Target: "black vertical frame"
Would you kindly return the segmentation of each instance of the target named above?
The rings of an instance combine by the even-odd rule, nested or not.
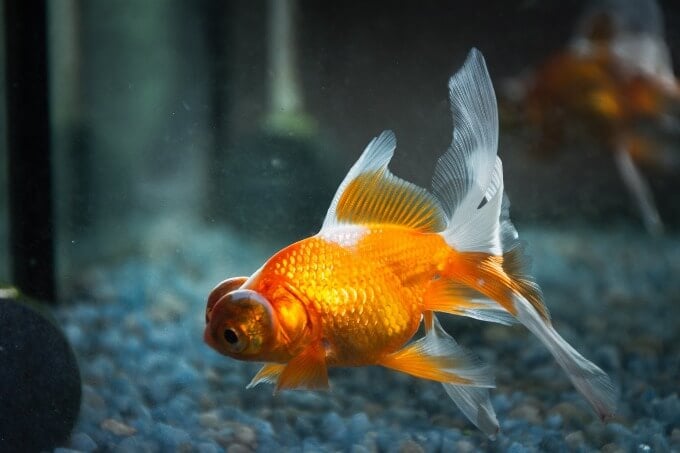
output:
[[[47,38],[47,9],[45,0],[4,0],[5,28],[7,101],[9,189],[9,234],[13,283],[28,296],[51,302],[55,301],[54,244],[54,221],[52,199],[52,167],[51,163],[48,95]]]

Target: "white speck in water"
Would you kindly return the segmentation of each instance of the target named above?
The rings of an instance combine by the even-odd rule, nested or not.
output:
[[[651,451],[651,447],[649,445],[642,443],[638,445],[638,451],[643,452],[649,452]]]
[[[280,158],[276,157],[274,158],[272,158],[270,162],[272,167],[275,168],[281,168],[282,166],[282,161]]]

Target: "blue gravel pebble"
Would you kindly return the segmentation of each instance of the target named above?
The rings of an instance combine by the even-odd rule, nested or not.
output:
[[[155,432],[158,441],[163,445],[170,448],[176,448],[183,444],[190,444],[190,436],[186,431],[163,423],[158,423]]]
[[[620,391],[616,423],[602,424],[590,411],[542,345],[521,327],[505,327],[458,319],[449,330],[458,342],[492,362],[498,387],[489,392],[501,426],[497,441],[490,441],[465,420],[440,385],[376,367],[331,370],[332,392],[283,392],[273,395],[270,384],[248,390],[244,388],[258,369],[258,364],[235,361],[217,354],[202,343],[204,296],[222,275],[246,274],[261,265],[240,239],[224,234],[207,234],[183,244],[172,259],[156,260],[139,258],[98,270],[102,280],[93,279],[92,297],[78,295],[78,300],[60,307],[55,313],[78,355],[83,383],[83,402],[78,423],[67,447],[81,452],[102,451],[126,452],[197,451],[208,453],[228,451],[238,431],[241,441],[233,450],[278,451],[352,451],[356,453],[409,449],[431,452],[462,451],[532,452],[537,451],[594,451],[617,448],[627,451],[680,451],[680,406],[675,379],[680,368],[680,333],[674,325],[680,317],[678,304],[668,304],[672,294],[680,294],[680,263],[680,241],[673,235],[649,241],[621,233],[551,232],[536,229],[523,234],[532,246],[537,272],[558,330],[611,375]],[[640,265],[663,277],[663,285],[652,285],[634,272]],[[518,407],[539,413],[537,422],[511,416]],[[102,427],[107,418],[120,421],[126,434],[117,434]],[[156,316],[151,313],[176,310],[162,306],[178,302],[182,316]]]
[[[97,450],[97,444],[93,441],[91,437],[81,431],[72,435],[70,441],[70,445],[73,449],[88,453]]]

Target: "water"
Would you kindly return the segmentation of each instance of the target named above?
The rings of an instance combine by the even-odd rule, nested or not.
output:
[[[644,116],[629,130],[663,152],[632,156],[649,186],[665,232],[650,234],[612,155],[611,137],[618,137],[620,122],[597,109],[607,104],[601,100],[586,114],[564,107],[558,123],[565,136],[542,142],[539,125],[531,122],[529,101],[511,93],[519,73],[533,71],[573,41],[586,2],[567,6],[528,2],[490,2],[453,6],[446,2],[394,6],[387,2],[353,5],[299,1],[294,43],[286,50],[286,35],[266,20],[271,6],[204,2],[96,2],[51,4],[48,11],[50,112],[56,230],[57,303],[48,307],[78,358],[82,392],[81,410],[69,437],[53,447],[58,451],[415,451],[671,451],[680,450],[680,401],[678,397],[680,314],[680,207],[676,200],[680,135],[670,120]],[[203,342],[205,302],[209,291],[223,278],[251,274],[281,247],[318,230],[338,184],[370,139],[385,129],[393,129],[399,141],[390,169],[399,176],[427,188],[437,160],[452,139],[446,82],[474,45],[484,54],[500,104],[500,147],[512,218],[533,259],[532,272],[541,286],[556,329],[577,349],[608,373],[617,389],[617,414],[607,425],[598,420],[541,343],[521,326],[504,326],[443,315],[446,331],[492,366],[497,384],[490,394],[502,431],[491,441],[465,418],[438,384],[377,367],[330,369],[331,392],[273,392],[272,385],[244,388],[260,367],[218,355]],[[12,284],[9,236],[8,149],[0,146],[0,284]],[[659,3],[665,19],[665,40],[676,68],[680,46],[680,8],[671,2]],[[663,104],[663,117],[678,119],[679,104]],[[6,135],[6,118],[0,115],[0,134]],[[567,106],[564,98],[546,105]]]

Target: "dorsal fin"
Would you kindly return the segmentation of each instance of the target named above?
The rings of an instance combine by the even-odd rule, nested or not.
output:
[[[385,224],[400,225],[428,232],[438,232],[446,227],[446,219],[438,201],[427,190],[399,178],[392,174],[387,167],[396,147],[396,139],[392,131],[384,131],[370,142],[359,159],[350,170],[338,189],[324,221],[322,231],[339,225]]]
[[[472,252],[484,252],[499,256],[502,251],[499,238],[499,214],[503,183],[502,166],[497,156],[498,134],[498,117],[495,94],[482,53],[472,48],[462,68],[451,77],[449,83],[449,96],[454,122],[453,138],[448,150],[438,161],[432,181],[433,192],[446,212],[448,225],[442,235],[448,244],[459,251]]]

